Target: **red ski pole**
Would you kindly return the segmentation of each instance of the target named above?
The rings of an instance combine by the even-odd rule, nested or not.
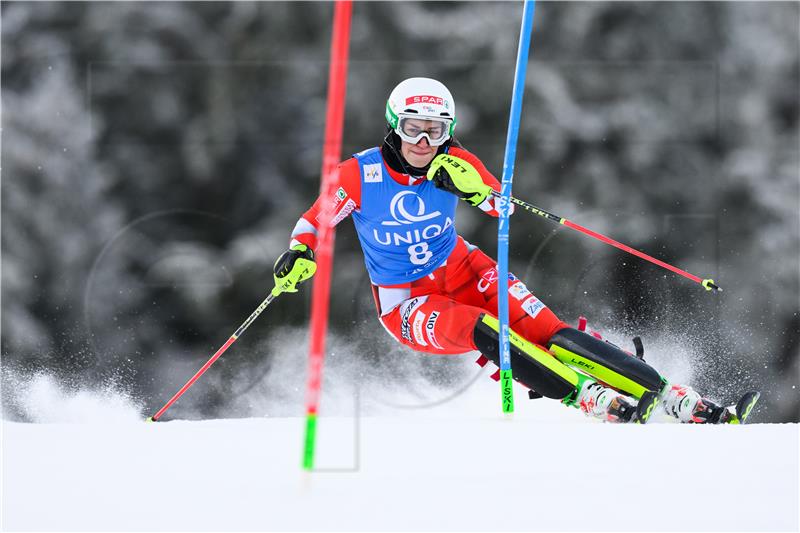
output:
[[[145,420],[148,422],[157,421],[170,407],[179,398],[187,391],[244,332],[266,308],[285,288],[276,286],[266,298],[225,343],[217,351],[186,383],[157,413]]]
[[[708,291],[712,290],[721,291],[723,290],[715,284],[713,279],[703,279],[686,271],[671,265],[601,234],[593,231],[535,206],[531,204],[513,197],[509,201],[533,213],[586,234],[605,243],[643,259],[673,272],[702,285]],[[493,196],[499,197],[500,193],[492,191]]]

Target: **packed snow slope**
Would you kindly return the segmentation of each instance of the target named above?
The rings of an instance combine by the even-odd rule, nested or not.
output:
[[[320,418],[316,472],[309,474],[300,470],[303,417],[143,422],[138,412],[106,398],[99,403],[67,397],[47,408],[64,418],[36,424],[2,422],[2,529],[14,531],[49,530],[65,531],[424,530],[464,531],[549,530],[637,531],[658,530],[769,531],[798,530],[798,425],[684,426],[661,419],[644,427],[605,424],[586,419],[577,411],[546,400],[527,401],[517,389],[517,413],[508,421],[499,413],[500,393],[495,383],[483,380],[463,395],[441,406],[422,409],[385,409],[377,414]]]

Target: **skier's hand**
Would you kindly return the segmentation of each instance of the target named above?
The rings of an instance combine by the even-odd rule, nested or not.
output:
[[[274,273],[275,287],[271,292],[276,296],[283,292],[297,292],[297,286],[314,275],[316,268],[313,251],[303,244],[298,244],[285,252],[278,258],[274,265]]]
[[[455,194],[475,207],[481,203],[492,193],[492,188],[484,183],[478,171],[466,160],[447,154],[440,154],[434,158],[427,173],[427,179],[432,180],[436,187]]]

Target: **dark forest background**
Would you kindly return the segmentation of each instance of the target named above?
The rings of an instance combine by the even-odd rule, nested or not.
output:
[[[262,300],[272,285],[271,264],[287,245],[290,230],[318,192],[333,5],[321,2],[11,2],[2,2],[2,342],[4,417],[26,419],[14,406],[12,375],[46,372],[77,388],[113,381],[141,399],[146,410],[156,409],[202,364]],[[720,398],[754,386],[765,393],[758,421],[798,421],[800,404],[800,168],[798,126],[800,83],[800,5],[793,2],[537,2],[513,194],[706,278],[712,276],[725,291],[719,294],[522,211],[512,217],[510,268],[567,322],[583,313],[593,323],[648,338],[674,340],[690,350],[695,386]],[[522,5],[508,2],[356,2],[353,11],[343,156],[380,143],[384,134],[383,107],[393,85],[409,76],[433,76],[448,85],[456,100],[459,140],[500,176]],[[466,372],[445,358],[421,357],[393,344],[377,322],[352,222],[338,228],[331,314],[333,356],[359,369],[355,377],[399,385],[420,377],[446,387]],[[259,385],[284,366],[282,377],[302,389],[305,369],[300,349],[288,375],[280,351],[305,344],[310,290],[280,298],[174,411],[175,416],[232,416],[232,398],[277,394]],[[496,249],[496,223],[465,205],[459,208],[459,232],[493,256]]]

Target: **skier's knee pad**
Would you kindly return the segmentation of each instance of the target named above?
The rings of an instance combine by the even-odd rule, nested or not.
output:
[[[530,343],[510,330],[509,332],[511,365],[514,379],[530,389],[546,397],[557,399],[562,399],[574,392],[579,381],[577,374],[574,370],[562,364],[544,349]],[[477,322],[473,334],[473,339],[476,346],[485,356],[499,366],[499,329],[497,319],[489,315],[482,314]]]
[[[640,359],[627,353],[610,343],[570,327],[559,330],[548,342],[548,348],[563,363],[577,367],[601,381],[623,392],[639,398],[646,391],[660,391],[665,381],[655,369]]]

